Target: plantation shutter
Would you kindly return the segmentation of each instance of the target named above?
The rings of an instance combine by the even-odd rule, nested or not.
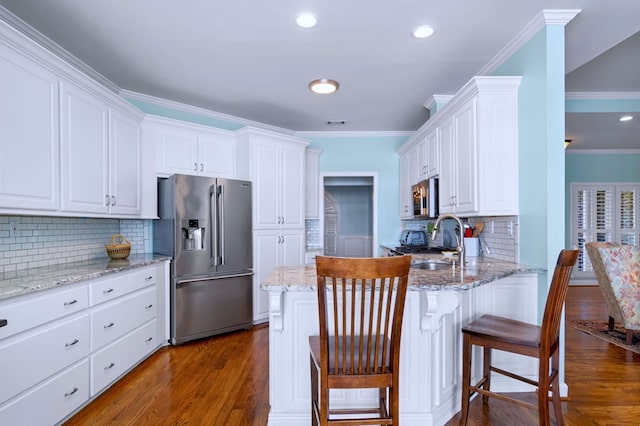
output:
[[[638,224],[640,185],[634,184],[572,184],[571,188],[572,206],[571,215],[572,245],[577,247],[580,252],[573,274],[574,278],[596,279],[585,247],[585,244],[592,241],[604,242],[609,241],[635,245],[640,242]]]

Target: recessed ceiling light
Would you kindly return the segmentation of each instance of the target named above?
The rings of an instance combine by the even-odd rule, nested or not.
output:
[[[309,12],[300,12],[296,17],[295,21],[298,26],[302,28],[314,28],[317,24],[317,19],[315,15]]]
[[[420,38],[418,39],[427,38],[434,34],[434,30],[435,31],[433,27],[427,25],[423,25],[414,29],[413,33],[412,33],[415,38]]]
[[[629,115],[625,115],[625,116],[620,117],[619,121],[624,122],[629,121],[633,119],[633,116]]]
[[[311,91],[318,94],[329,94],[333,93],[338,90],[339,84],[337,81],[323,78],[324,79],[317,79],[310,82],[308,86]]]

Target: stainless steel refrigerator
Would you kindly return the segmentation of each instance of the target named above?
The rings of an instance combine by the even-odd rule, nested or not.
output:
[[[175,345],[188,341],[234,330],[252,327],[252,275],[251,182],[235,180],[182,175],[174,175],[158,182],[158,218],[153,227],[154,252],[171,256],[170,313],[171,343]]]

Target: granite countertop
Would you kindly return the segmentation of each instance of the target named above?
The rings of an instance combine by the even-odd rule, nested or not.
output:
[[[545,273],[545,269],[511,262],[507,262],[487,257],[468,258],[464,268],[460,268],[458,264],[441,255],[425,254],[413,254],[412,265],[409,276],[409,291],[416,291],[424,290],[435,291],[447,290],[460,291],[468,290],[517,273]],[[316,291],[316,279],[315,264],[305,266],[285,266],[276,268],[261,284],[261,289],[269,291]],[[449,263],[436,270],[420,269],[418,265],[431,260]]]
[[[167,256],[152,254],[131,255],[125,260],[112,260],[108,257],[36,268],[2,273],[0,284],[0,300],[6,299],[45,290],[96,278],[111,274],[170,260],[171,258]]]

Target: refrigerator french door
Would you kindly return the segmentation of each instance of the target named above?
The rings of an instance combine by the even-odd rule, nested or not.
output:
[[[172,256],[171,269],[170,307],[171,315],[171,343],[175,345],[196,339],[252,326],[252,276],[251,183],[247,181],[184,175],[173,175],[169,178],[159,180],[158,207],[159,220],[154,224],[154,252]]]

